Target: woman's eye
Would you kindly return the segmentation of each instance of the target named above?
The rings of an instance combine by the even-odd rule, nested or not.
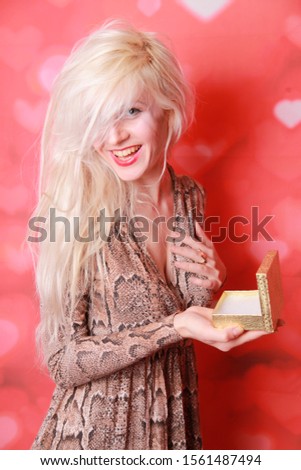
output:
[[[141,112],[141,110],[137,108],[133,107],[128,110],[128,114],[131,116],[133,116]]]

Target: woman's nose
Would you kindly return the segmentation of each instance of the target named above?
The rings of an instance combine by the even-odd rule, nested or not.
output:
[[[119,121],[120,122],[117,122],[113,125],[112,126],[108,133],[108,144],[111,145],[117,145],[127,140],[129,136],[129,132],[123,122]]]

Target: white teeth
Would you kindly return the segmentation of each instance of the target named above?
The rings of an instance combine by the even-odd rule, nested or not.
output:
[[[128,148],[124,150],[118,151],[113,151],[113,153],[116,157],[121,158],[129,157],[130,156],[138,151],[141,147],[141,145],[136,145],[138,146],[135,146]]]

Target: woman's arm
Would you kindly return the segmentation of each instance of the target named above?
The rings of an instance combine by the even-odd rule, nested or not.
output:
[[[61,331],[56,341],[48,342],[45,346],[50,374],[54,381],[63,388],[69,388],[81,385],[111,374],[127,367],[163,348],[186,338],[194,339],[222,350],[226,351],[266,334],[264,331],[253,331],[245,332],[241,327],[232,327],[219,330],[213,327],[211,319],[212,310],[204,307],[190,307],[183,312],[178,312],[158,321],[147,324],[128,327],[119,332],[93,336],[89,335],[87,323],[87,298],[83,296],[76,309],[70,327],[70,331],[68,335]]]
[[[156,322],[128,327],[119,332],[91,336],[87,321],[90,306],[88,296],[84,295],[79,301],[73,314],[67,313],[68,319],[68,325],[59,334],[55,341],[50,342],[45,339],[44,345],[49,372],[53,380],[61,387],[68,388],[81,385],[113,373],[129,366],[150,355],[157,350],[181,340],[182,338],[174,327],[174,314]],[[95,304],[93,308],[98,308]]]

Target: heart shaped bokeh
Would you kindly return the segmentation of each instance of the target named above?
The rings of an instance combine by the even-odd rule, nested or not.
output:
[[[15,118],[20,125],[27,130],[33,133],[36,133],[42,129],[43,121],[46,113],[47,105],[48,104],[46,100],[41,100],[36,103],[31,103],[26,100],[22,99],[17,99],[14,104],[14,112]]]
[[[150,17],[152,16],[160,9],[161,5],[161,0],[154,0],[150,2],[151,1],[143,0],[138,0],[137,2],[137,6],[138,8],[145,16]]]
[[[228,7],[229,7],[233,0],[203,0],[199,1],[191,0],[178,0],[178,2],[182,4],[187,10],[191,12],[199,18],[204,21],[210,21],[220,14]]]
[[[227,268],[226,290],[248,290],[256,288],[256,271],[267,251],[275,249],[279,251],[284,302],[281,318],[283,322],[278,331],[225,353],[202,343],[195,343],[200,389],[199,396],[204,447],[210,449],[301,449],[300,369],[301,351],[300,301],[301,203],[301,61],[301,2],[294,0],[240,0],[127,0],[101,1],[48,0],[41,2],[2,2],[0,32],[1,106],[0,210],[1,214],[0,249],[0,449],[29,449],[46,414],[55,385],[41,366],[35,343],[35,333],[40,313],[39,299],[36,292],[32,253],[27,245],[28,221],[37,202],[41,130],[54,81],[75,43],[109,19],[120,18],[146,31],[155,32],[175,53],[187,78],[195,90],[195,120],[167,157],[177,173],[191,176],[204,187],[206,194],[206,216],[217,221],[208,236],[225,233],[225,238],[214,243]],[[266,227],[270,238],[254,234],[264,217],[271,217]],[[248,238],[242,242],[236,238],[244,233]],[[233,231],[232,220],[239,220]]]
[[[297,126],[301,123],[301,99],[292,101],[288,100],[283,100],[277,103],[274,108],[274,113],[277,119],[282,123],[288,128],[291,129]]]

